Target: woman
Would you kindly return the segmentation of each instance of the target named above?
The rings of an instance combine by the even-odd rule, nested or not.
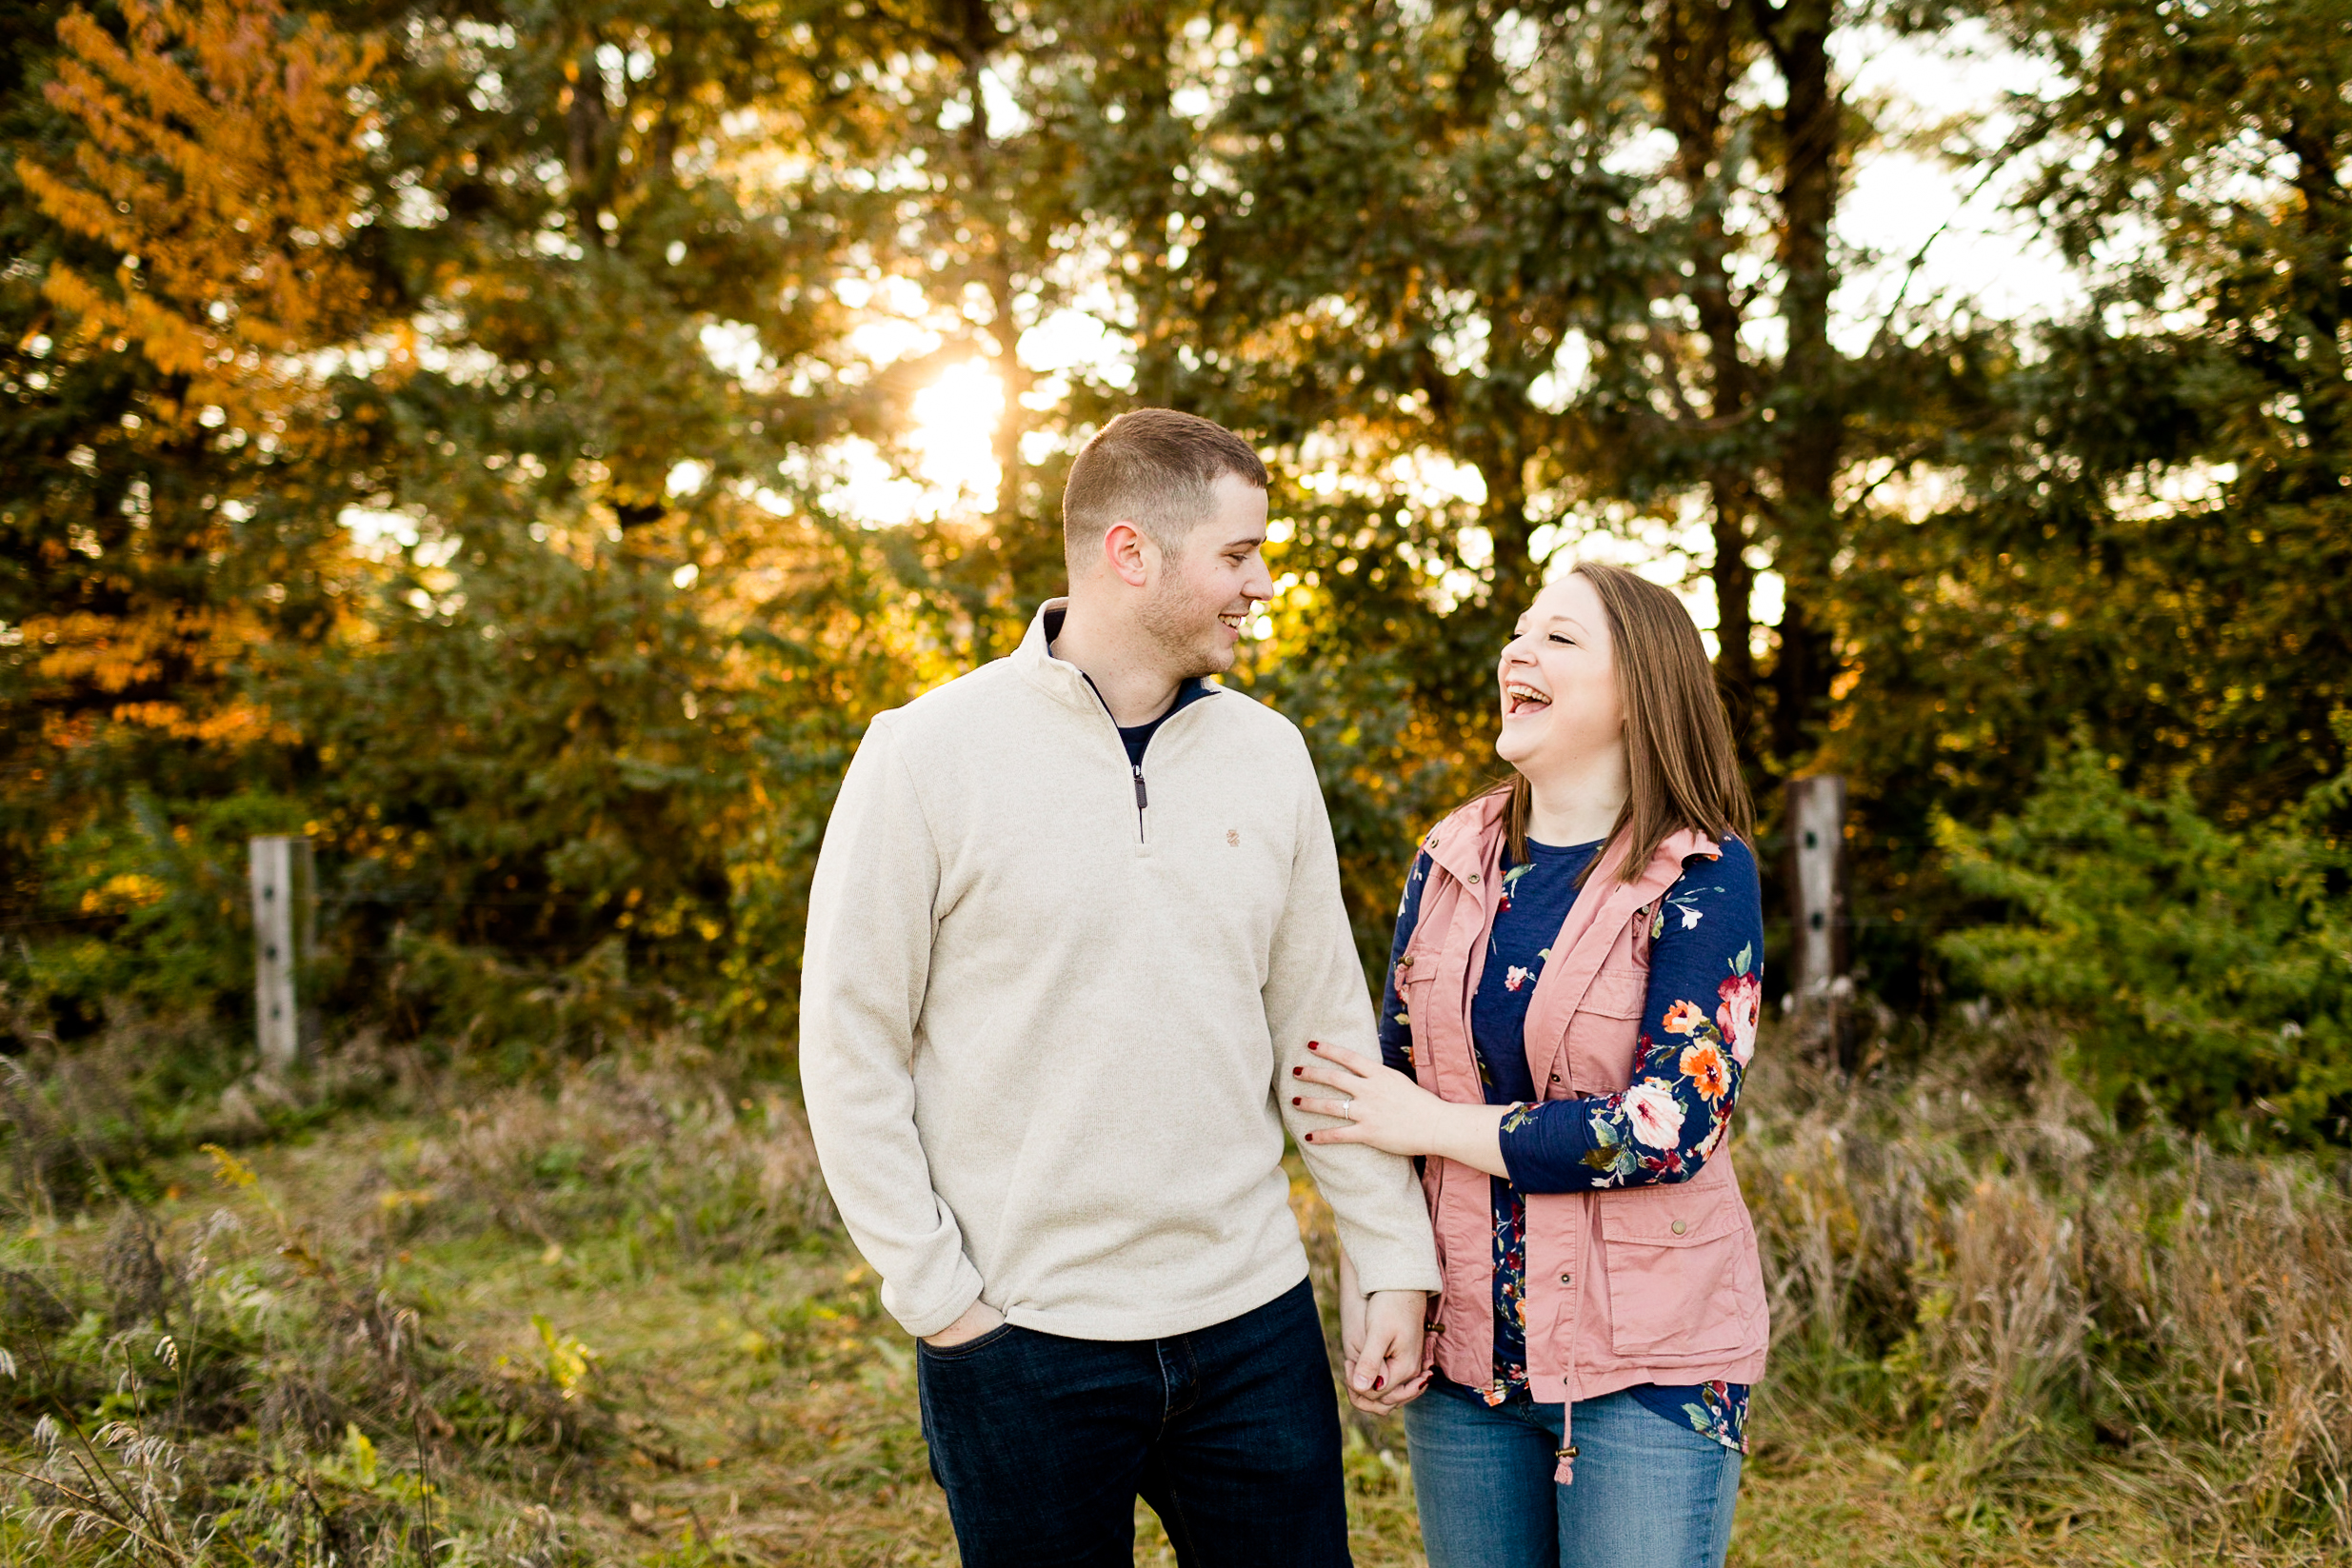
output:
[[[1406,882],[1382,1013],[1383,1063],[1322,1045],[1302,1079],[1338,1091],[1326,1099],[1302,1087],[1297,1104],[1334,1119],[1310,1141],[1364,1142],[1423,1161],[1445,1281],[1430,1321],[1428,1382],[1356,1397],[1404,1408],[1418,1502],[1430,1568],[1672,1568],[1724,1560],[1741,1467],[1747,1388],[1764,1368],[1768,1320],[1754,1234],[1732,1170],[1725,1132],[1754,1044],[1761,999],[1761,913],[1749,802],[1698,631],[1672,594],[1620,568],[1585,564],[1540,592],[1500,657],[1501,756],[1517,769],[1510,784],[1460,807],[1425,838]]]

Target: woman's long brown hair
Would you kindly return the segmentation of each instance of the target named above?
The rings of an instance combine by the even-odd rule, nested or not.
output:
[[[1573,568],[1594,587],[1607,617],[1624,727],[1629,790],[1608,840],[1629,833],[1629,849],[1619,873],[1627,883],[1639,879],[1665,836],[1686,827],[1719,842],[1733,835],[1753,844],[1753,804],[1737,760],[1729,720],[1697,628],[1682,604],[1666,589],[1618,566],[1583,562]],[[1516,769],[1509,783],[1508,837],[1513,862],[1525,864],[1532,786]],[[1603,857],[1596,854],[1578,880],[1581,886]]]

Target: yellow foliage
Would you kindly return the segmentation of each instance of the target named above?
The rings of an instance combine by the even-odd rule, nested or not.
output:
[[[598,1353],[574,1336],[560,1334],[544,1315],[533,1314],[530,1320],[545,1348],[544,1369],[548,1379],[559,1389],[562,1398],[568,1400],[577,1399],[586,1391],[592,1363],[598,1359]]]
[[[381,56],[380,45],[353,40],[312,17],[289,28],[278,0],[200,0],[196,5],[124,0],[122,40],[78,8],[58,24],[63,51],[48,94],[84,131],[69,172],[25,158],[17,169],[40,208],[69,230],[119,248],[126,257],[107,283],[56,264],[43,288],[90,340],[123,339],[169,374],[187,379],[181,417],[214,403],[247,423],[280,406],[303,374],[292,355],[346,337],[362,319],[369,288],[342,247],[366,217],[361,139],[369,125],[355,93]]]
[[[188,451],[219,440],[269,454],[279,471],[261,480],[279,503],[299,499],[298,463],[345,441],[311,355],[354,338],[371,318],[369,277],[349,242],[373,216],[363,142],[374,128],[368,85],[383,49],[272,0],[125,0],[104,24],[89,10],[66,10],[49,97],[77,134],[70,156],[25,157],[16,167],[33,205],[72,234],[121,253],[110,272],[52,264],[42,293],[69,320],[55,334],[86,356],[136,356],[162,373],[100,446],[149,447],[158,468],[186,464]],[[238,693],[232,674],[278,633],[269,596],[230,583],[217,568],[243,546],[233,524],[253,514],[234,480],[202,502],[137,489],[141,515],[119,540],[40,543],[46,565],[79,572],[15,630],[38,704],[41,742],[59,752],[102,744],[124,728],[227,749],[293,737],[266,708]],[[118,470],[145,459],[116,449],[94,458]],[[183,567],[201,561],[215,570],[194,579]]]
[[[249,1188],[255,1185],[258,1180],[257,1174],[233,1154],[218,1144],[207,1143],[200,1146],[201,1151],[210,1156],[213,1161],[215,1179],[226,1185],[241,1189]]]
[[[165,896],[167,889],[158,879],[136,873],[126,873],[113,876],[99,886],[89,890],[81,898],[82,912],[93,914],[121,912],[153,904]]]

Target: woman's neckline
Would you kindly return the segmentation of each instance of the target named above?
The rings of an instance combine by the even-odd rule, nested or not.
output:
[[[1595,849],[1605,843],[1605,838],[1566,845],[1553,845],[1529,837],[1525,841],[1530,852],[1539,851],[1554,854],[1564,854]]]

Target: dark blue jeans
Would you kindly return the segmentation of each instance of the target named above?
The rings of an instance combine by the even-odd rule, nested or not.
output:
[[[1140,1495],[1154,1509],[1185,1568],[1343,1568],[1348,1558],[1336,1399],[1310,1286],[1304,1282],[1266,1306],[1194,1333],[1141,1341],[1081,1341],[1008,1325],[946,1350],[918,1346],[921,1413],[934,1476],[945,1489],[965,1568],[1106,1568],[1133,1563],[1133,1500]]]

